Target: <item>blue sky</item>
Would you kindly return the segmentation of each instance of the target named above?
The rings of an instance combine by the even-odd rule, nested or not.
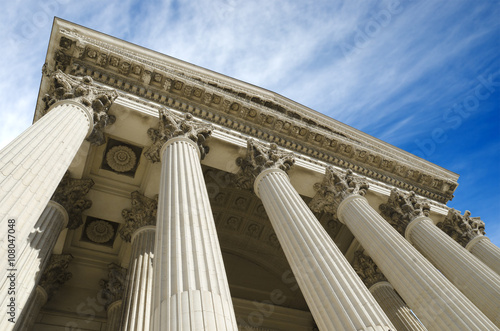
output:
[[[0,37],[3,48],[0,70],[4,78],[0,83],[0,147],[4,146],[31,124],[53,18],[53,15],[99,31],[271,90],[461,175],[454,199],[448,205],[462,211],[468,210],[486,222],[486,233],[496,245],[500,245],[500,49],[500,1],[427,1],[423,0],[375,1],[279,1],[273,0],[127,1],[93,1],[45,0],[41,1],[11,1],[3,3],[0,15]]]

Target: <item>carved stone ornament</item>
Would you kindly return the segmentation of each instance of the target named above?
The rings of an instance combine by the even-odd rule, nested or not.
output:
[[[83,223],[82,216],[83,211],[90,208],[92,205],[92,201],[84,198],[94,184],[93,180],[89,179],[75,179],[70,177],[69,173],[66,173],[57,188],[51,199],[63,206],[66,210],[69,216],[68,229],[76,229]]]
[[[337,217],[337,211],[338,207],[343,200],[349,196],[354,195],[359,195],[364,196],[369,187],[368,184],[364,178],[354,175],[351,170],[347,170],[345,174],[331,167],[327,167],[323,181],[314,185],[314,187],[317,192],[309,204],[312,211],[319,212],[326,211]]]
[[[466,247],[469,242],[474,238],[478,236],[485,235],[485,223],[481,221],[480,217],[470,217],[471,214],[470,211],[466,211],[463,216],[459,211],[454,209],[450,209],[444,221],[437,223],[437,226],[446,233],[453,239],[463,246]]]
[[[267,169],[280,169],[286,172],[291,168],[295,161],[293,153],[289,153],[281,151],[277,148],[277,145],[273,143],[269,145],[265,144],[249,139],[247,142],[247,153],[245,158],[239,158],[235,161],[241,170],[235,178],[236,186],[243,189],[252,190],[255,179],[261,172]]]
[[[89,223],[85,229],[87,237],[92,241],[99,244],[105,243],[111,240],[115,236],[115,231],[113,227],[109,222],[102,220],[94,220]]]
[[[201,157],[203,160],[209,150],[208,146],[203,145],[207,138],[211,135],[213,127],[209,124],[207,124],[193,120],[193,116],[190,114],[185,114],[185,116],[180,116],[169,111],[165,108],[161,108],[159,111],[159,125],[158,129],[149,128],[148,135],[153,142],[152,146],[146,149],[144,153],[145,157],[152,162],[160,162],[160,152],[162,147],[169,139],[177,137],[184,137],[190,139],[198,145]]]
[[[101,288],[101,296],[105,301],[105,306],[106,308],[112,303],[118,300],[122,299],[125,290],[127,275],[127,269],[121,267],[114,263],[108,264],[108,280],[100,280],[99,284]]]
[[[110,149],[106,154],[106,161],[110,168],[117,172],[127,172],[133,169],[137,162],[137,158],[133,150],[129,147],[122,145],[118,145],[120,146],[115,146]]]
[[[404,236],[407,225],[415,218],[421,216],[429,216],[430,210],[430,206],[426,200],[417,198],[415,192],[403,193],[396,189],[392,189],[387,203],[381,204],[379,208],[383,217],[399,232]]]
[[[63,100],[72,100],[80,103],[89,109],[93,115],[94,128],[87,140],[96,145],[101,145],[105,143],[104,132],[105,127],[115,122],[116,118],[112,115],[108,115],[109,108],[114,100],[118,97],[118,93],[114,90],[102,88],[94,85],[93,80],[90,76],[80,77],[73,76],[66,74],[59,70],[57,70],[50,75],[51,83],[48,94],[43,97],[45,104],[45,108],[42,114],[45,114],[52,105],[57,102]]]
[[[56,293],[60,286],[72,278],[72,273],[65,270],[68,268],[70,262],[73,258],[71,254],[59,255],[53,254],[50,258],[49,262],[42,275],[39,282],[39,286],[43,287],[47,294],[49,299]]]
[[[353,267],[358,275],[368,288],[377,283],[383,281],[388,281],[378,267],[371,258],[363,253],[363,252],[359,250],[354,253],[354,258]]]
[[[123,240],[130,242],[132,234],[138,229],[144,226],[152,225],[156,225],[156,220],[158,201],[158,196],[153,199],[147,197],[136,191],[131,193],[132,206],[131,210],[125,209],[122,211],[122,215],[125,220],[125,225],[118,231]]]

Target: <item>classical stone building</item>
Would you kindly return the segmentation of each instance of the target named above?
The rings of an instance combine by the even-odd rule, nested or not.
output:
[[[51,35],[33,125],[0,152],[0,216],[2,227],[2,330],[400,330],[496,330],[500,325],[500,250],[484,236],[484,224],[479,218],[447,208],[459,176],[272,92],[56,18]]]

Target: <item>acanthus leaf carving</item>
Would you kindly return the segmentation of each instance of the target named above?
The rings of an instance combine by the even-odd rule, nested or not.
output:
[[[425,199],[418,198],[414,192],[405,193],[395,189],[392,189],[387,203],[379,205],[379,208],[383,217],[399,232],[404,236],[407,225],[415,218],[421,216],[429,216],[430,210],[430,206]]]
[[[153,199],[147,197],[137,191],[131,192],[131,202],[132,206],[131,210],[125,209],[122,211],[122,215],[125,220],[124,226],[120,229],[119,233],[123,240],[130,242],[132,234],[138,229],[144,226],[156,226],[156,220],[158,201],[158,195]]]
[[[332,167],[327,167],[323,181],[314,185],[314,188],[317,192],[309,204],[309,206],[313,211],[318,212],[326,211],[337,217],[337,211],[338,207],[343,200],[349,196],[354,195],[364,196],[369,187],[367,181],[362,177],[356,176],[351,170],[347,170],[345,174],[338,170]]]
[[[39,284],[46,292],[49,299],[56,293],[60,286],[72,278],[72,273],[67,271],[69,264],[73,257],[72,255],[68,254],[61,255],[53,254],[50,259],[40,279]]]
[[[125,291],[127,275],[127,269],[120,266],[114,263],[108,264],[108,280],[101,279],[99,283],[101,290],[100,294],[105,303],[106,308],[112,303],[118,300],[121,300]]]
[[[72,229],[76,229],[83,223],[82,216],[83,211],[90,208],[92,205],[92,201],[88,199],[85,199],[85,195],[87,195],[94,183],[92,179],[79,179],[71,178],[69,173],[67,172],[64,176],[51,199],[63,206],[67,211],[69,219],[67,228]]]
[[[205,142],[211,134],[213,129],[212,125],[200,122],[194,120],[192,114],[185,114],[185,116],[176,115],[165,108],[161,108],[159,111],[159,125],[158,129],[150,128],[148,131],[148,135],[153,142],[152,146],[146,149],[144,153],[145,157],[152,162],[160,162],[160,151],[162,147],[169,139],[177,137],[184,137],[191,140],[197,144],[201,155],[201,159],[204,159],[209,150],[209,146],[205,146]]]
[[[87,140],[96,145],[101,145],[105,143],[104,132],[105,127],[114,123],[116,119],[113,115],[108,114],[109,109],[114,100],[118,97],[118,93],[114,90],[107,89],[96,86],[90,76],[78,77],[65,74],[60,69],[50,74],[51,84],[48,93],[42,98],[45,103],[45,108],[42,114],[46,114],[50,107],[55,103],[62,100],[72,100],[78,102],[89,110],[93,115],[93,120],[94,126],[92,131]]]
[[[360,249],[354,253],[354,257],[353,268],[364,283],[368,288],[377,283],[387,280],[383,274],[375,263],[370,257],[366,255]]]
[[[280,169],[286,172],[292,167],[295,161],[293,153],[285,152],[279,150],[276,144],[273,143],[269,145],[265,144],[249,139],[247,142],[247,153],[245,158],[240,157],[236,161],[237,165],[241,168],[240,172],[235,176],[235,183],[237,187],[250,190],[253,188],[253,185],[256,178],[262,171],[273,168],[276,169]]]
[[[469,242],[474,238],[478,236],[485,235],[485,224],[480,217],[470,217],[471,214],[470,211],[466,211],[463,216],[459,211],[454,209],[450,209],[444,221],[437,223],[437,226],[446,233],[453,239],[463,246],[466,247]]]

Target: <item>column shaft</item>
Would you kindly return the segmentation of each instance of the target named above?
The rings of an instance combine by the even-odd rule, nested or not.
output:
[[[319,328],[323,330],[394,330],[393,326],[378,304],[330,237],[293,187],[284,171],[276,169],[270,169],[263,171],[255,181],[256,192],[261,198],[267,213],[304,296]]]
[[[428,259],[463,293],[493,322],[500,327],[500,276],[471,254],[463,247],[434,225],[433,221],[427,217],[421,216],[413,220],[407,227],[405,235],[408,240]]]
[[[29,128],[12,142],[0,151],[0,224],[6,224],[8,219],[16,219],[16,237],[19,245],[17,250],[22,249],[21,245],[25,242],[71,162],[92,125],[91,118],[87,110],[76,102],[66,101],[54,105],[52,110]],[[5,261],[6,246],[2,244],[0,257]],[[0,242],[5,242],[7,231],[0,231]],[[2,267],[2,279],[5,271]]]
[[[427,330],[415,316],[410,309],[388,282],[379,282],[370,287],[370,291],[398,331],[423,331]]]
[[[120,331],[121,316],[122,304],[122,300],[118,300],[114,302],[107,308],[107,320],[106,331]]]
[[[128,271],[128,282],[123,300],[124,300],[122,316],[122,331],[148,331],[151,319],[151,312],[153,277],[153,260],[155,241],[155,226],[147,226],[139,229],[134,233],[131,240],[132,244],[132,249]]]
[[[198,146],[187,138],[178,137],[169,140],[164,146],[160,184],[154,269],[154,306],[153,331],[163,330],[237,330],[237,326],[215,226],[200,163]]]
[[[421,254],[372,208],[364,197],[357,195],[351,195],[343,200],[338,207],[338,216],[348,227],[380,269],[404,300],[429,330],[498,330],[498,328],[454,286]]]
[[[30,331],[35,323],[38,315],[42,307],[44,306],[48,299],[48,296],[45,290],[41,286],[37,286],[31,298],[30,299],[26,309],[21,320],[15,325],[14,330],[19,331]]]
[[[488,266],[500,276],[500,248],[492,243],[487,236],[479,236],[474,238],[467,244],[466,249]]]
[[[19,245],[21,249],[17,253],[17,259],[15,267],[17,269],[16,276],[16,294],[17,316],[20,317],[27,303],[30,296],[35,289],[42,274],[47,264],[58,237],[63,228],[68,222],[68,215],[62,206],[52,201],[50,201],[38,220],[29,236],[25,245]],[[0,330],[10,330],[11,323],[4,319],[0,321]],[[7,293],[9,285],[6,279],[2,279],[1,293]],[[2,306],[5,307],[10,297],[5,295],[1,301]]]

